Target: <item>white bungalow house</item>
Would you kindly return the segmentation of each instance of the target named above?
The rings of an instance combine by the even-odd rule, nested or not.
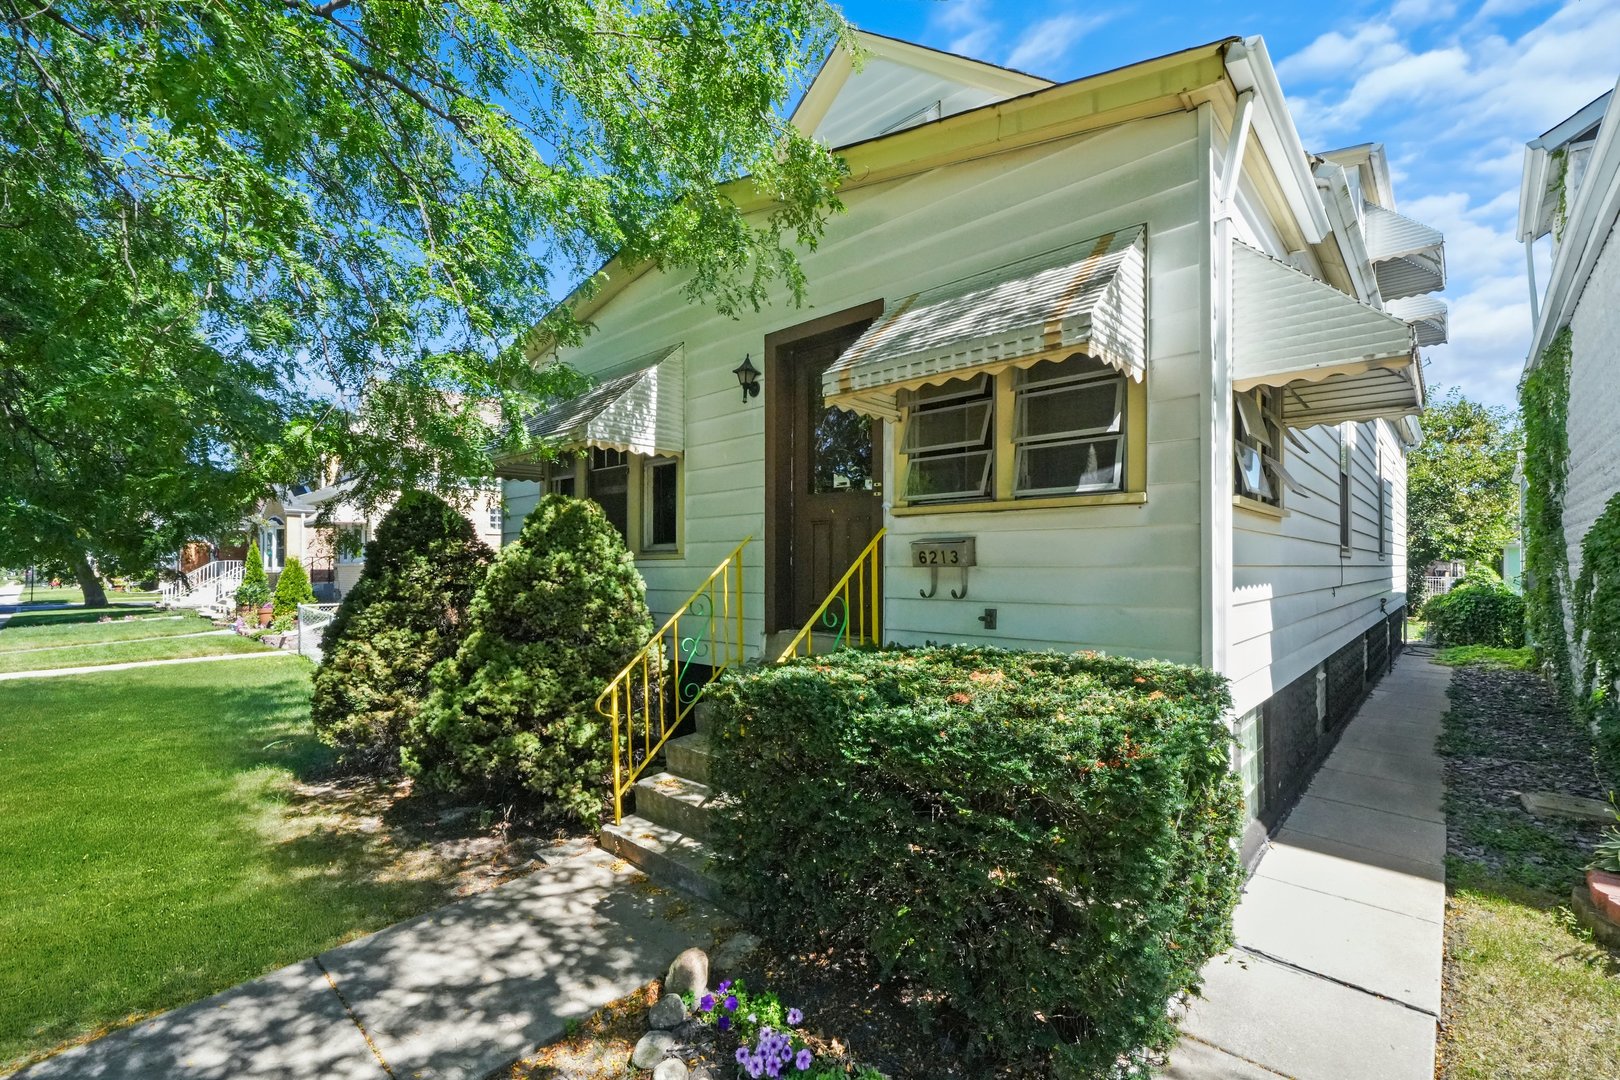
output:
[[[1519,239],[1525,242],[1534,327],[1525,373],[1540,364],[1547,349],[1564,329],[1570,333],[1567,429],[1569,460],[1562,519],[1567,547],[1569,581],[1581,576],[1583,539],[1620,489],[1620,427],[1614,420],[1620,404],[1620,240],[1620,110],[1618,85],[1527,145],[1520,200]],[[1542,289],[1536,282],[1536,245],[1551,246],[1550,272]],[[1584,678],[1579,660],[1580,641],[1570,640],[1578,678]],[[1526,575],[1555,573],[1554,567],[1525,565]],[[1573,631],[1573,611],[1566,612]]]
[[[530,430],[574,451],[559,463],[504,462],[507,539],[545,488],[597,499],[628,538],[657,616],[688,619],[669,642],[740,632],[730,659],[778,655],[813,616],[832,637],[1088,650],[1206,665],[1231,677],[1255,843],[1290,805],[1400,641],[1405,592],[1405,454],[1417,441],[1423,392],[1417,346],[1445,340],[1443,237],[1399,214],[1381,145],[1311,155],[1301,144],[1262,40],[1230,38],[1063,84],[864,32],[862,65],[835,51],[798,105],[792,121],[842,154],[850,171],[821,247],[801,254],[808,296],[734,321],[685,300],[682,274],[612,262],[603,289],[576,305],[594,333],[559,358],[596,382],[590,393],[531,419]],[[743,180],[729,189],[746,209],[763,206]]]
[[[313,490],[281,489],[258,506],[252,520],[265,570],[273,585],[290,556],[298,557],[309,573],[318,600],[337,601],[353,587],[364,565],[364,545],[369,542],[387,509],[386,505],[369,513],[348,497],[354,486],[353,480],[338,479]],[[492,491],[469,492],[463,512],[481,540],[495,549],[501,545],[503,513],[499,494]]]

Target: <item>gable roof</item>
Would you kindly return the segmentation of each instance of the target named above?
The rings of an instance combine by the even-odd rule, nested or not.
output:
[[[831,52],[790,118],[801,131],[836,148],[1052,86],[1052,81],[1018,71],[870,32],[854,30],[854,50],[842,42]]]
[[[1561,200],[1566,212],[1573,201],[1574,190],[1583,177],[1587,153],[1593,146],[1614,94],[1611,89],[1527,144],[1521,184],[1518,240],[1523,241],[1535,240],[1553,231]]]

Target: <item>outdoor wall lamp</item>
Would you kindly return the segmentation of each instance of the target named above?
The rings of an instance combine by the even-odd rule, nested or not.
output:
[[[760,372],[752,365],[750,356],[745,354],[745,360],[733,372],[736,376],[742,391],[744,405],[752,397],[757,396],[760,392],[759,380]]]

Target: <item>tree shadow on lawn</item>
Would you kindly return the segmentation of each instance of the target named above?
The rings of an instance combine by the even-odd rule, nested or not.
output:
[[[12,685],[28,698],[0,728],[0,777],[12,791],[0,799],[10,823],[0,850],[19,871],[0,893],[0,936],[12,939],[0,968],[0,1063],[9,1064],[213,993],[453,899],[456,878],[436,861],[406,858],[387,832],[339,827],[320,814],[299,814],[298,786],[332,774],[334,756],[308,731],[308,682],[303,661],[258,660],[183,679],[163,668]],[[5,767],[8,747],[28,749],[30,760],[14,784]]]
[[[158,614],[157,610],[151,601],[138,601],[118,602],[114,601],[105,607],[88,608],[82,605],[55,608],[51,607],[31,607],[25,604],[19,607],[5,625],[7,629],[76,623],[94,622],[103,617],[122,618],[128,615]]]

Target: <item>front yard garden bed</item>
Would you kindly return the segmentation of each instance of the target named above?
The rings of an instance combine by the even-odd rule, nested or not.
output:
[[[1595,768],[1592,742],[1539,675],[1515,669],[1514,658],[1492,654],[1471,658],[1483,662],[1458,668],[1439,749],[1446,760],[1448,833],[1446,954],[1443,1019],[1437,1076],[1444,1080],[1551,1080],[1577,1076],[1620,1076],[1620,956],[1597,946],[1568,910],[1569,898],[1604,831],[1603,824],[1534,816],[1520,802],[1520,793],[1549,792],[1603,799],[1609,792]]]

